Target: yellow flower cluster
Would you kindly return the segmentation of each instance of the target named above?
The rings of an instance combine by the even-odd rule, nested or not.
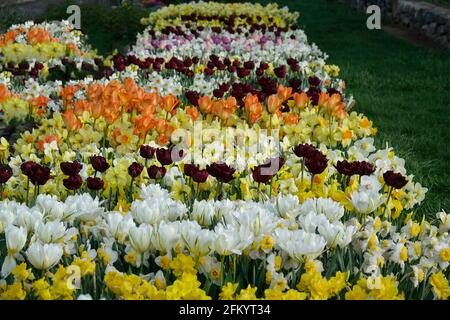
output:
[[[254,23],[269,23],[280,27],[284,27],[297,21],[299,14],[296,12],[291,13],[285,8],[279,8],[276,3],[271,3],[264,6],[258,3],[232,3],[206,2],[200,1],[200,2],[166,6],[150,14],[149,17],[141,19],[141,23],[145,25],[154,25],[157,29],[161,29],[167,26],[175,26],[183,23],[183,17],[193,15],[206,17],[202,20],[197,18],[195,21],[198,25],[207,26],[223,26],[223,22],[219,18],[227,18],[234,16],[236,25],[248,23],[248,17]]]
[[[396,280],[394,276],[377,276],[379,277],[358,280],[356,284],[352,287],[351,291],[348,291],[345,295],[346,300],[404,300],[404,294],[399,292],[397,285]]]

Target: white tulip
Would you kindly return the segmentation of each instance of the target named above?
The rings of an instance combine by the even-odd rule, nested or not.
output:
[[[27,231],[26,229],[22,227],[17,227],[12,225],[7,228],[5,235],[6,237],[6,243],[9,255],[13,255],[20,252],[22,250],[26,243],[27,239]]]
[[[65,235],[66,229],[63,222],[54,220],[56,221],[50,221],[45,223],[41,222],[36,226],[35,236],[44,243],[53,243],[57,242],[62,239]]]
[[[146,224],[142,224],[138,227],[134,226],[130,228],[129,232],[130,242],[134,250],[140,253],[143,253],[149,250],[151,245],[151,238],[153,230],[153,229],[150,225]]]
[[[362,214],[368,214],[376,210],[383,203],[385,199],[381,194],[373,192],[368,192],[360,191],[362,192],[354,192],[351,196],[351,202],[356,211]]]
[[[27,230],[22,227],[18,227],[11,225],[6,229],[5,238],[6,236],[6,242],[8,253],[4,260],[1,270],[1,275],[4,277],[8,276],[11,272],[16,266],[15,256],[20,256],[20,252],[26,244],[27,238]]]
[[[61,258],[63,254],[63,247],[59,244],[44,244],[38,241],[30,245],[30,246],[26,252],[27,258],[30,263],[38,270],[46,270],[52,267],[58,263]]]

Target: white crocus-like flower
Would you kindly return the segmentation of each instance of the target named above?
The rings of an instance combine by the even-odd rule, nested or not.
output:
[[[55,243],[60,241],[65,235],[66,229],[63,223],[59,221],[50,221],[46,223],[39,223],[36,228],[35,233],[38,239],[44,243]]]
[[[312,199],[308,199],[301,205],[300,210],[301,213],[305,214],[309,212],[314,212],[318,214],[322,214],[326,216],[331,222],[339,220],[344,214],[344,207],[331,199],[325,198]]]
[[[52,267],[58,263],[61,258],[63,254],[63,249],[61,245],[52,243],[50,244],[44,244],[38,241],[30,245],[30,246],[26,252],[27,259],[36,269],[41,270],[46,270]]]
[[[305,258],[309,258],[313,259],[320,255],[324,249],[326,244],[325,240],[322,236],[304,231],[305,230],[298,230],[292,231],[284,229],[277,229],[275,232],[275,241],[279,247],[283,250],[292,258],[300,262],[304,261]]]
[[[213,201],[204,201],[206,200],[199,201],[195,200],[192,211],[190,216],[193,220],[197,221],[200,225],[205,226],[207,226],[211,224],[213,220],[216,215],[216,210],[215,205]]]
[[[42,213],[40,211],[32,209],[29,209],[24,206],[17,210],[16,217],[14,222],[17,226],[21,226],[25,228],[26,229],[28,233],[32,232],[37,224],[42,221],[43,217]]]
[[[383,195],[382,195],[377,192],[357,191],[359,192],[354,192],[351,196],[351,202],[356,211],[361,214],[367,215],[376,210],[380,205],[384,203],[385,199]]]
[[[151,245],[151,238],[153,230],[153,229],[150,225],[146,224],[142,224],[138,227],[134,226],[130,228],[129,233],[130,243],[134,250],[141,254],[149,250]]]
[[[56,196],[53,195],[39,194],[36,200],[36,206],[43,214],[46,218],[52,220],[61,219],[63,216],[65,211],[64,204],[60,202]]]
[[[297,196],[292,195],[288,195],[284,196],[281,194],[279,194],[276,201],[276,208],[277,208],[280,215],[282,217],[289,220],[294,220],[301,212],[299,206],[299,201]]]
[[[131,227],[136,225],[135,224],[130,214],[124,216],[119,212],[114,212],[107,214],[104,219],[105,227],[108,235],[120,242],[123,242],[128,234]]]
[[[218,224],[214,230],[216,234],[216,238],[212,246],[215,251],[219,254],[224,256],[232,254],[239,254],[253,242],[253,237],[251,233],[243,228],[238,230],[232,226],[225,226],[222,224]]]
[[[362,176],[359,183],[359,187],[358,187],[360,191],[365,191],[378,192],[382,187],[382,186],[377,177],[373,175],[369,176]]]
[[[5,277],[10,274],[11,271],[15,268],[16,264],[15,257],[20,257],[20,252],[26,244],[27,238],[27,230],[22,227],[18,227],[11,225],[6,230],[5,235],[6,239],[7,255],[2,266],[1,273],[3,277]]]
[[[154,230],[152,234],[151,243],[152,241],[152,247],[161,252],[167,253],[174,249],[180,240],[180,234],[179,230],[180,226],[180,221],[172,222],[168,222],[162,221]]]
[[[87,193],[83,193],[67,197],[64,208],[65,214],[69,213],[73,213],[76,217],[78,219],[85,222],[92,222],[98,220],[101,215],[104,211],[98,198],[93,199],[91,195]]]

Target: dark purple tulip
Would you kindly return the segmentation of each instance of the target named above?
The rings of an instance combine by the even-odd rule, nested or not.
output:
[[[404,187],[407,183],[408,181],[404,176],[399,173],[395,173],[391,170],[386,172],[383,175],[384,181],[385,179],[386,184],[396,189],[400,189]]]
[[[128,172],[131,177],[135,178],[139,176],[142,172],[144,168],[142,165],[136,162],[133,162],[128,168]]]
[[[143,158],[148,159],[154,158],[153,157],[157,149],[147,145],[141,145],[140,150],[140,154]]]
[[[219,181],[227,183],[234,179],[233,174],[237,171],[233,168],[224,163],[214,163],[210,165],[208,165],[206,169],[208,173],[214,177]]]
[[[12,168],[8,165],[0,164],[0,184],[4,184],[5,183],[10,179],[13,174]]]
[[[67,189],[72,190],[76,190],[80,188],[82,184],[83,181],[81,176],[78,174],[74,174],[76,175],[72,175],[65,179],[63,179],[63,184]]]
[[[94,169],[95,170],[99,172],[105,172],[110,166],[106,159],[102,156],[97,156],[95,155],[90,158],[90,161]]]
[[[165,177],[166,171],[165,167],[159,167],[155,165],[153,165],[147,168],[147,170],[148,174],[151,179],[156,179]]]
[[[60,167],[63,173],[66,175],[70,176],[78,174],[82,168],[82,165],[77,161],[73,161],[75,162],[62,162],[60,165]]]
[[[193,181],[197,182],[198,183],[202,183],[206,182],[207,179],[209,175],[207,171],[208,170],[199,170],[195,172],[194,173],[192,177]]]
[[[97,191],[98,190],[103,189],[104,185],[104,181],[101,178],[97,177],[88,177],[86,181],[87,182],[87,186],[89,189]]]

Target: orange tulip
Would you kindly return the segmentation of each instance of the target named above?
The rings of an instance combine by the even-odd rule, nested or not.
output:
[[[278,87],[278,98],[283,102],[290,98],[292,95],[292,88],[287,88],[283,86],[280,84]]]
[[[45,136],[41,139],[37,141],[38,147],[38,149],[42,152],[44,152],[45,148],[45,144],[48,144],[54,141],[58,142],[58,136],[55,134],[51,134],[53,135],[47,135]]]
[[[160,145],[166,145],[170,142],[170,138],[166,135],[159,135],[157,139],[157,143]]]
[[[186,107],[185,110],[186,114],[188,114],[194,122],[195,121],[198,119],[198,118],[200,114],[197,108],[195,107]]]
[[[346,113],[346,108],[345,104],[342,100],[341,96],[338,94],[333,94],[330,98],[328,94],[321,93],[319,97],[319,106],[321,106],[328,113],[338,117],[338,118],[342,118]]]
[[[270,95],[267,100],[267,107],[269,112],[273,114],[277,112],[280,108],[282,104],[282,102],[278,97],[277,95]]]
[[[2,103],[11,97],[11,93],[8,89],[6,85],[2,84],[0,84],[0,103]]]
[[[172,95],[168,95],[163,98],[162,108],[167,112],[169,113],[170,112],[178,105],[180,101],[174,96]]]
[[[33,109],[36,114],[41,115],[45,112],[45,108],[46,108],[49,101],[50,100],[46,97],[41,95],[31,100],[30,103],[33,108]]]
[[[17,30],[11,30],[0,36],[0,47],[14,43],[16,38],[19,33]]]
[[[90,108],[89,103],[85,100],[77,100],[74,105],[74,110],[73,108],[74,113],[78,116],[81,116],[85,111],[90,112]]]
[[[251,124],[252,124],[256,123],[261,116],[264,109],[262,104],[259,101],[257,96],[255,95],[247,95],[244,99],[244,108]]]
[[[284,122],[286,125],[297,124],[299,122],[299,118],[298,114],[294,113],[288,113],[284,115]]]
[[[198,102],[201,113],[211,113],[212,105],[213,104],[211,98],[208,96],[203,96],[198,99]]]
[[[91,101],[99,101],[102,97],[104,88],[102,85],[98,84],[93,84],[89,86],[88,87],[86,90],[88,98]]]
[[[302,92],[303,93],[294,93],[293,98],[294,96],[295,107],[301,109],[305,109],[309,102],[309,98],[306,93]]]
[[[50,34],[44,29],[42,28],[33,28],[29,30],[27,34],[28,40],[31,45],[34,45],[42,43],[50,42],[51,40]]]
[[[63,104],[65,107],[70,106],[71,106],[76,92],[79,90],[79,87],[71,85],[68,85],[68,86],[61,88],[61,92],[60,92],[62,100],[63,100]]]
[[[81,122],[76,116],[72,109],[67,109],[62,115],[62,116],[67,128],[72,131],[76,130],[82,127],[82,123]]]

